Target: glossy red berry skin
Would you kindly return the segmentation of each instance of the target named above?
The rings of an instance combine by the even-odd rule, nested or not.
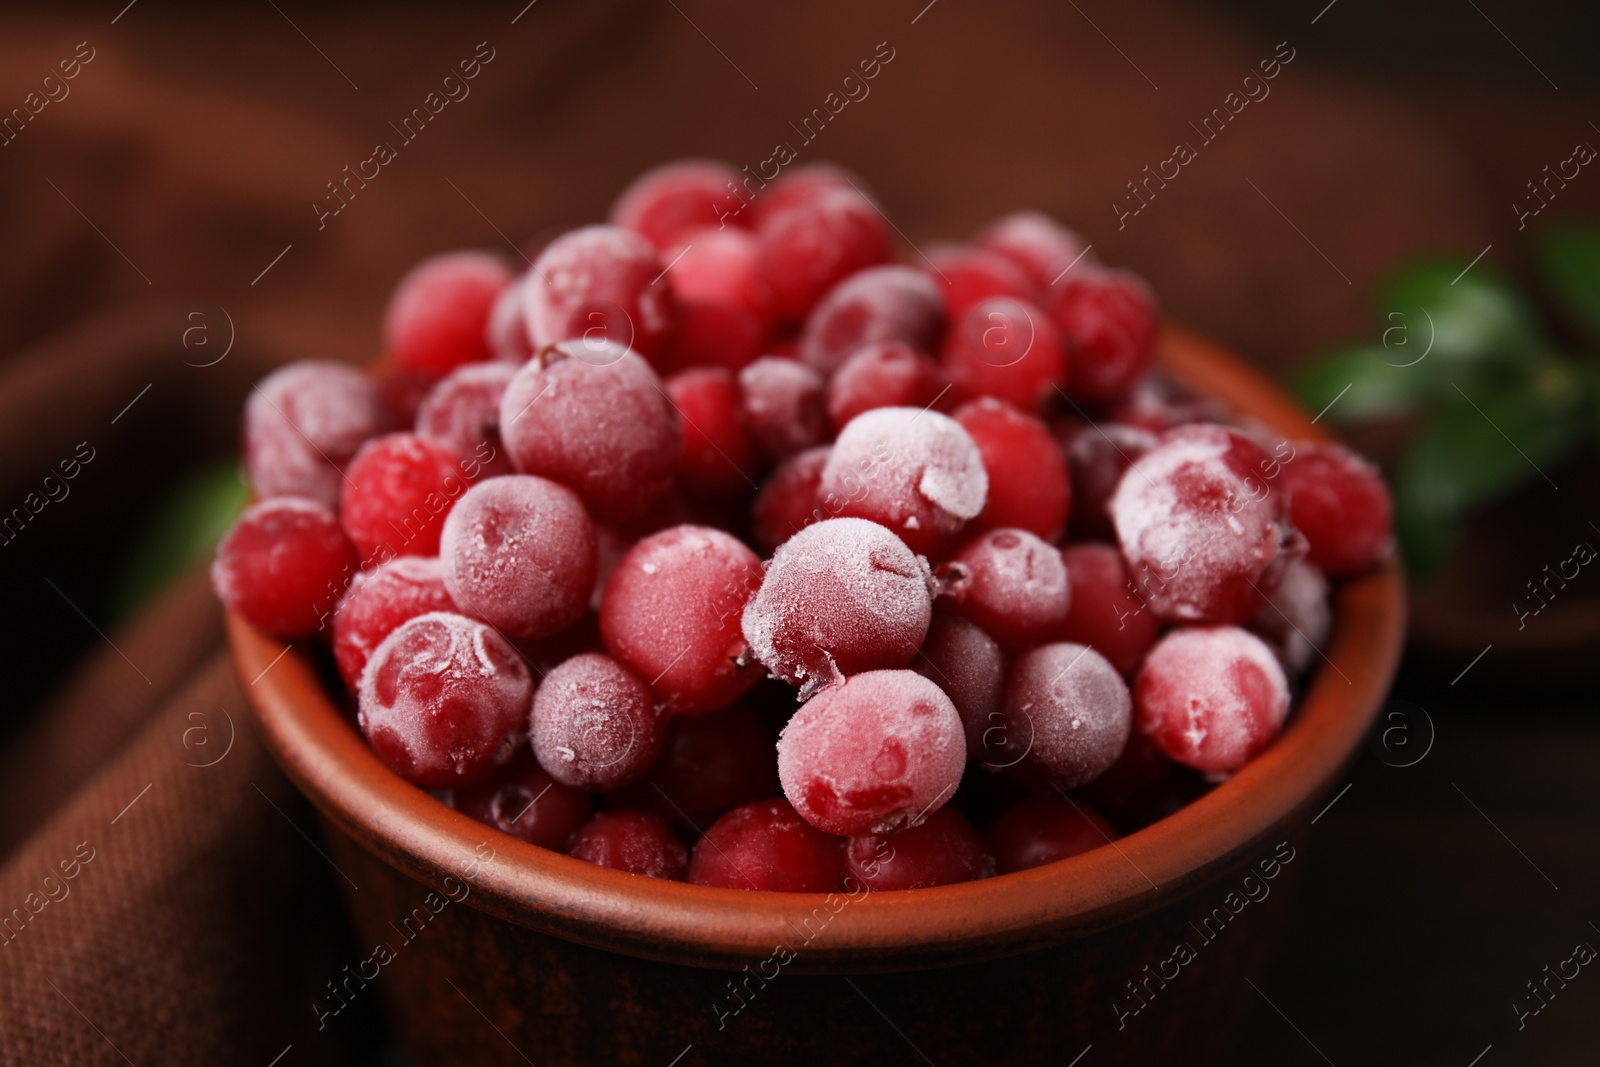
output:
[[[292,497],[278,497],[252,504],[223,539],[211,568],[212,586],[224,605],[262,629],[284,639],[313,634],[333,612],[357,568],[357,556],[332,512],[316,501]]]
[[[765,217],[758,230],[761,268],[772,290],[774,311],[780,322],[800,323],[831,288],[849,275],[890,259],[891,245],[887,224],[877,209],[865,196],[852,189],[826,191]]]
[[[752,659],[740,625],[746,603],[762,582],[762,563],[748,547],[728,533],[708,527],[686,525],[673,527],[639,541],[621,560],[609,579],[600,607],[600,629],[608,650],[647,681],[669,714],[700,713],[724,707],[750,689],[761,678],[761,667]]]
[[[722,367],[695,367],[668,378],[664,386],[677,411],[682,431],[682,449],[678,472],[680,483],[694,490],[720,496],[736,495],[752,488],[757,465],[756,452],[742,417],[743,397],[733,373]]]
[[[974,305],[993,297],[1010,297],[1027,300],[1034,300],[1038,291],[1029,276],[1010,258],[995,250],[974,245],[942,244],[927,248],[928,262],[923,265],[930,277],[938,286],[948,313],[952,319],[958,319]]]
[[[1161,623],[1136,595],[1119,550],[1106,544],[1086,543],[1066,546],[1061,553],[1070,585],[1069,610],[1057,632],[1057,639],[1090,646],[1106,658],[1124,678],[1133,679],[1146,654],[1160,635]]]
[[[1179,628],[1166,636],[1149,653],[1134,686],[1138,729],[1173,760],[1208,774],[1227,774],[1238,770],[1276,738],[1288,711],[1288,685],[1280,663],[1264,642],[1250,632],[1231,626]]]
[[[1068,381],[1068,366],[1057,329],[1043,310],[1026,301],[995,297],[972,306],[961,319],[952,322],[941,352],[941,364],[953,384],[953,392],[958,401],[965,402],[992,395],[1030,413],[1040,411]]]
[[[1045,214],[1035,211],[1021,211],[1002,217],[978,235],[978,245],[1002,254],[1027,275],[1037,293],[1042,294],[1066,280],[1075,262],[1081,268],[1087,261],[1086,246],[1080,237]]]
[[[611,656],[589,653],[573,657],[547,673],[535,695],[528,730],[533,751],[541,766],[560,783],[579,789],[609,792],[643,776],[658,757],[662,741],[661,720],[654,698],[645,681]]]
[[[764,482],[752,505],[752,527],[756,546],[768,556],[786,540],[810,524],[828,516],[820,509],[818,493],[822,472],[831,451],[830,446],[820,446],[794,455],[779,465]]]
[[[979,449],[989,480],[988,500],[976,523],[979,532],[1008,527],[1023,529],[1053,544],[1062,534],[1072,507],[1072,487],[1066,462],[1050,428],[1037,418],[999,399],[987,397],[964,404],[952,416],[971,436]]]
[[[1003,874],[1028,869],[1083,853],[1117,839],[1119,835],[1106,820],[1081,802],[1057,796],[1048,796],[1023,801],[1010,809],[993,824],[985,836],[985,844],[995,861],[997,872]]]
[[[450,802],[455,809],[502,832],[546,849],[564,852],[574,831],[589,820],[593,807],[589,794],[557,783],[544,771],[526,748],[520,745],[512,760],[476,783],[454,789]]]
[[[340,522],[364,560],[381,561],[401,555],[429,556],[438,554],[440,533],[451,509],[473,480],[466,473],[467,464],[450,449],[432,440],[410,433],[396,433],[375,439],[362,448],[348,467],[340,503]]]
[[[701,228],[743,224],[737,211],[739,203],[733,192],[740,176],[732,167],[719,161],[692,159],[666,163],[643,173],[625,188],[611,209],[610,222],[643,235],[658,250],[665,251],[679,243],[686,234]]]
[[[940,571],[951,587],[951,595],[940,603],[979,626],[1005,650],[1016,652],[1050,640],[1058,631],[1068,612],[1070,591],[1066,568],[1057,549],[1025,530],[1003,528],[979,535],[966,543]]]
[[[389,301],[384,318],[385,351],[396,366],[438,379],[461,365],[491,359],[486,332],[490,313],[503,290],[512,280],[511,272],[499,257],[474,250],[435,255],[420,262],[401,279]]]
[[[252,392],[244,408],[243,452],[247,479],[259,497],[294,496],[312,499],[334,508],[344,484],[340,473],[363,444],[389,427],[389,415],[376,385],[357,368],[334,362],[302,361],[278,369],[261,381]]]
[[[759,272],[758,247],[755,237],[741,228],[697,230],[687,234],[682,245],[663,254],[679,308],[679,327],[673,346],[673,366],[681,367],[712,365],[737,370],[757,357],[772,325],[771,299],[765,278]]]
[[[852,837],[845,843],[846,872],[871,891],[911,889],[958,883],[989,877],[994,873],[992,860],[986,853],[982,839],[965,817],[951,807],[944,807],[930,815],[920,825],[888,835],[868,835]]]
[[[341,675],[353,693],[358,688],[361,675],[371,654],[387,635],[411,618],[434,611],[459,612],[459,607],[445,585],[445,566],[438,558],[403,556],[356,576],[332,620],[332,651]]]
[[[688,851],[669,827],[657,816],[647,811],[627,810],[607,810],[598,813],[575,832],[567,849],[567,854],[590,863],[638,875],[682,882],[687,876]]]
[[[1152,365],[1155,355],[1159,321],[1152,292],[1142,279],[1130,272],[1100,268],[1079,269],[1070,273],[1057,290],[1050,311],[1069,358],[1069,395],[1088,404],[1105,405],[1127,395]]]
[[[1110,499],[1127,468],[1157,445],[1159,435],[1142,427],[1112,422],[1100,422],[1092,425],[1076,423],[1062,426],[1061,441],[1071,475],[1073,501],[1071,523],[1072,532],[1078,539],[1111,542],[1116,542],[1116,533],[1108,507]]]
[[[880,407],[908,407],[948,412],[953,405],[949,395],[950,383],[937,363],[903,342],[871,342],[853,352],[837,369],[828,383],[827,402],[829,417],[835,431],[841,430],[858,415]]]
[[[668,720],[661,754],[647,776],[615,794],[618,805],[653,811],[677,830],[701,833],[724,813],[740,805],[779,793],[774,735],[744,701],[723,709],[703,714],[678,716]]]
[[[782,797],[747,804],[730,811],[710,827],[693,851],[687,881],[704,886],[762,891],[827,893],[840,889],[844,880],[842,840],[808,824]]]
[[[516,368],[505,362],[467,364],[452,372],[433,386],[420,403],[416,416],[415,432],[448,447],[461,459],[474,461],[467,471],[471,478],[486,478],[512,473],[513,468],[499,435],[500,402]]]
[[[1309,542],[1307,561],[1334,577],[1345,577],[1363,572],[1392,551],[1392,500],[1378,470],[1355,453],[1339,445],[1298,442],[1294,458],[1282,464],[1283,489],[1289,494],[1291,519]]]
[[[854,272],[831,289],[807,318],[799,340],[800,359],[824,375],[833,374],[847,358],[867,344],[897,341],[919,352],[934,352],[945,325],[945,311],[937,285],[921,272],[907,266],[885,265]]]
[[[413,618],[394,630],[374,651],[361,677],[358,722],[372,749],[401,777],[424,788],[442,789],[471,784],[511,758],[523,731],[534,684],[524,660],[506,640],[483,624],[453,613],[435,612]]]
[[[526,287],[523,313],[530,343],[534,351],[580,338],[594,346],[606,342],[630,348],[650,360],[666,354],[677,325],[677,310],[670,279],[664,275],[664,266],[647,240],[635,232],[615,226],[588,226],[570,232],[551,242],[534,262],[532,275]]]
[[[743,399],[742,412],[745,426],[758,451],[769,460],[781,460],[804,450],[825,444],[831,436],[825,401],[826,382],[818,372],[792,359],[769,356],[755,360],[739,372],[739,384]]]

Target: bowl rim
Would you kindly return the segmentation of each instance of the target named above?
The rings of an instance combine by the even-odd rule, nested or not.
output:
[[[329,697],[307,650],[267,635],[229,611],[227,629],[235,666],[269,752],[324,816],[368,851],[425,886],[448,888],[446,877],[466,882],[473,906],[507,921],[589,947],[662,962],[734,969],[796,949],[790,969],[816,973],[846,970],[893,970],[976,961],[1052,945],[1151,912],[1251,858],[1329,789],[1374,720],[1398,665],[1404,632],[1404,584],[1398,565],[1392,561],[1337,587],[1333,631],[1283,735],[1237,774],[1180,810],[1113,843],[1038,868],[980,881],[914,890],[820,894],[721,889],[653,879],[596,866],[507,836],[471,819],[397,776],[370,750],[350,719]],[[1295,403],[1263,376],[1207,339],[1168,323],[1159,341],[1159,367],[1230,410],[1292,440],[1332,440]]]

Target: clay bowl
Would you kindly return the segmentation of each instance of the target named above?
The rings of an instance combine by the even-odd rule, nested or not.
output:
[[[1286,912],[1284,898],[1303,869],[1306,828],[1365,735],[1395,671],[1404,629],[1403,582],[1388,566],[1339,588],[1334,631],[1282,737],[1243,771],[1178,812],[1103,848],[1030,871],[957,886],[852,896],[742,892],[651,880],[590,865],[498,834],[400,780],[377,759],[328,694],[311,656],[297,648],[246,690],[270,750],[321,813],[327,844],[364,956],[328,979],[337,990],[313,1008],[331,1015],[356,998],[379,998],[391,1025],[421,1064],[931,1063],[1072,1063],[1093,1044],[1093,1063],[1208,1063],[1224,1055],[1257,998],[1245,981],[1261,979]],[[1289,438],[1324,437],[1282,392],[1235,359],[1193,335],[1170,329],[1160,355],[1167,372]],[[257,679],[285,646],[230,616],[230,636],[239,675]]]

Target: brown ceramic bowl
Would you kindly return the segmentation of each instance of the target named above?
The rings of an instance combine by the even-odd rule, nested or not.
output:
[[[502,836],[405,783],[380,762],[327,693],[310,657],[297,649],[270,668],[285,646],[233,616],[228,621],[236,663],[247,690],[270,750],[323,816],[328,849],[365,955],[328,980],[339,990],[313,1007],[330,1015],[354,998],[374,998],[419,1063],[655,1064],[752,1063],[1050,1063],[1107,1063],[1209,1063],[1224,1055],[1257,997],[1245,979],[1260,980],[1286,911],[1283,898],[1303,869],[1306,825],[1361,743],[1396,669],[1404,627],[1402,580],[1391,565],[1338,588],[1333,635],[1282,737],[1240,773],[1181,810],[1108,846],[1037,869],[962,885],[851,897],[722,890],[648,879],[594,866]],[[1325,436],[1283,393],[1232,357],[1190,334],[1171,329],[1162,340],[1161,364],[1174,376],[1291,439]]]

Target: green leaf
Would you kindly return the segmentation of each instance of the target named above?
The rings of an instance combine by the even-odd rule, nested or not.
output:
[[[1447,378],[1445,365],[1437,361],[1410,362],[1424,350],[1418,345],[1413,354],[1407,354],[1408,342],[1396,341],[1393,347],[1360,346],[1334,351],[1299,373],[1292,387],[1305,408],[1316,413],[1325,411],[1330,421],[1350,421],[1408,412],[1430,406],[1447,395],[1454,396]]]
[[[1402,555],[1407,571],[1414,576],[1424,578],[1436,573],[1448,559],[1459,538],[1461,520],[1454,514],[1428,511],[1418,506],[1414,498],[1401,492],[1397,504],[1396,527]]]
[[[244,507],[250,492],[240,475],[237,460],[204,468],[176,483],[148,514],[133,537],[133,544],[112,587],[111,602],[112,612],[119,620],[130,616],[191,564],[210,555]]]
[[[1534,244],[1535,260],[1542,278],[1563,312],[1594,341],[1600,342],[1600,229],[1582,225],[1567,225],[1542,231],[1536,238]]]
[[[1534,308],[1516,288],[1485,263],[1470,265],[1465,259],[1424,262],[1405,269],[1381,289],[1378,302],[1386,349],[1399,352],[1393,340],[1402,333],[1406,338],[1405,356],[1391,356],[1392,363],[1428,358],[1457,368],[1492,360],[1512,358],[1532,352],[1546,343]]]

